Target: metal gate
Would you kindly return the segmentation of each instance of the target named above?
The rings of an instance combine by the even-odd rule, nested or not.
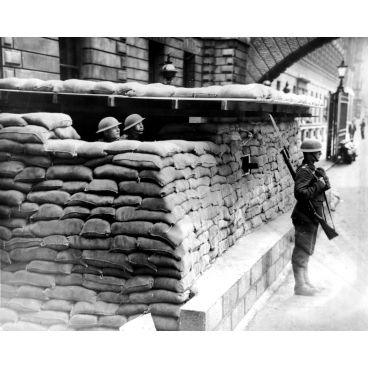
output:
[[[346,136],[346,132],[348,109],[349,97],[348,93],[337,91],[336,93],[332,94],[332,98],[330,99],[328,129],[327,146],[326,153],[327,159],[335,161],[337,157],[337,153],[338,147],[340,143]]]

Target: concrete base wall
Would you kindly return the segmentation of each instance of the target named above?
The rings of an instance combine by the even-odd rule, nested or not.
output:
[[[256,231],[239,240],[209,269],[197,280],[196,285],[199,293],[182,307],[180,317],[180,331],[233,331],[257,300],[274,281],[290,260],[294,243],[294,228],[292,224],[289,211],[271,222],[263,226]]]

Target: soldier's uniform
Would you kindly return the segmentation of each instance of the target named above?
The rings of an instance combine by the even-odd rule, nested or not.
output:
[[[295,228],[295,245],[292,256],[292,263],[295,279],[295,293],[301,295],[313,295],[316,290],[313,284],[310,282],[308,274],[308,265],[309,257],[314,253],[319,223],[313,214],[314,209],[319,216],[324,218],[323,202],[325,201],[324,196],[324,192],[330,188],[329,180],[323,169],[316,169],[313,163],[304,160],[301,166],[297,168],[294,186],[294,195],[297,201],[291,216],[293,224]],[[325,184],[315,177],[323,177]],[[313,209],[311,207],[309,203],[312,203]]]

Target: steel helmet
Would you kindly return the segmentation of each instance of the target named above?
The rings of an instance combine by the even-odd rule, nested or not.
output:
[[[312,139],[305,139],[302,143],[300,149],[303,152],[318,152],[322,150],[322,146],[321,142],[316,139],[310,138]]]
[[[142,118],[140,115],[136,114],[131,114],[126,118],[124,123],[124,127],[123,131],[127,130],[144,120],[146,118]]]
[[[99,133],[112,128],[116,126],[123,124],[119,122],[118,121],[116,118],[112,117],[106,117],[101,120],[98,125],[98,131],[95,133]]]

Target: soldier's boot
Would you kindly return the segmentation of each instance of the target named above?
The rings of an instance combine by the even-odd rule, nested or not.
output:
[[[310,281],[308,270],[308,264],[306,264],[306,266],[304,268],[304,276],[305,284],[316,292],[319,292],[323,290],[323,288],[317,286]]]
[[[293,269],[295,281],[294,293],[297,295],[308,296],[313,296],[315,295],[315,291],[311,288],[306,285],[304,277],[304,268],[296,265],[294,263],[293,268]]]

